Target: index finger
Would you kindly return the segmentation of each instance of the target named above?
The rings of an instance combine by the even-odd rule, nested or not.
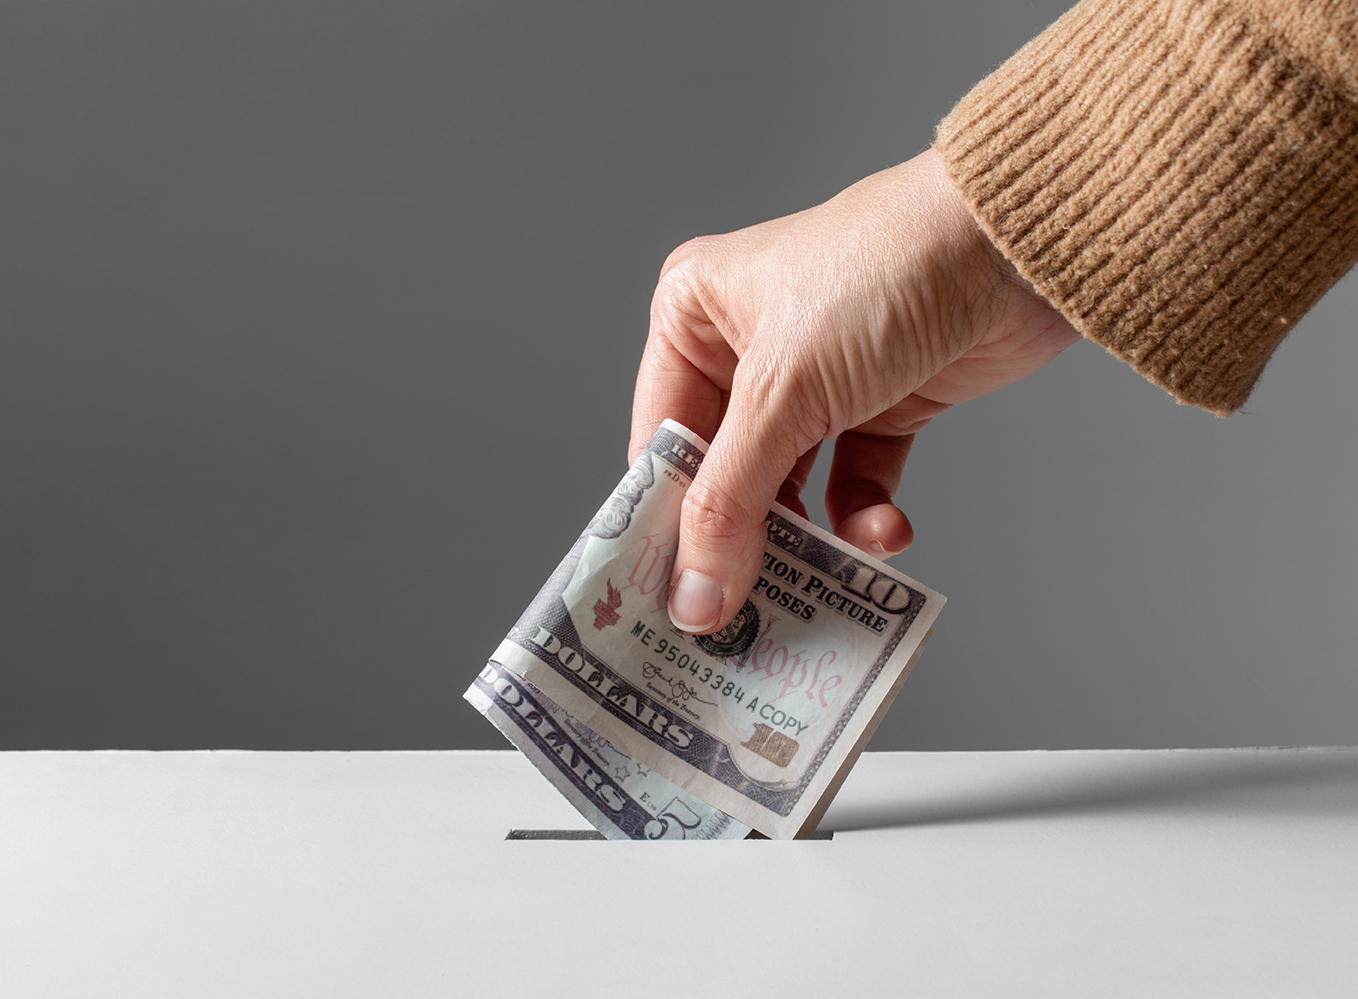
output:
[[[697,294],[662,278],[653,298],[649,333],[639,368],[634,395],[628,462],[633,462],[665,418],[673,419],[708,440],[715,438],[738,358],[717,324],[712,321]]]
[[[724,390],[666,338],[653,335],[649,338],[640,364],[634,395],[628,456],[629,464],[634,461],[665,419],[676,420],[705,439],[712,439],[720,422]]]

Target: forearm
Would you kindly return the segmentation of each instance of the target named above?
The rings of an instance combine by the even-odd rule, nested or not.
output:
[[[1358,2],[1307,3],[1300,0],[1085,0],[975,88],[940,125],[937,142],[952,177],[985,230],[1026,279],[1076,327],[1182,400],[1224,415],[1242,406],[1270,355],[1298,319],[1358,260]]]

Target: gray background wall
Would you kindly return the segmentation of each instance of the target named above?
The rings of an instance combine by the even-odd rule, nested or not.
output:
[[[501,738],[459,699],[462,689],[624,469],[630,393],[655,275],[667,251],[686,238],[797,210],[927,146],[934,123],[969,86],[1063,9],[1058,2],[477,2],[7,2],[0,34],[0,739],[2,747],[499,747]],[[917,443],[901,494],[919,540],[896,564],[951,597],[936,638],[872,745],[877,749],[1358,743],[1358,531],[1354,528],[1358,283],[1351,276],[1286,341],[1245,413],[1224,422],[1178,405],[1090,344],[1078,345],[1028,381],[944,415]]]

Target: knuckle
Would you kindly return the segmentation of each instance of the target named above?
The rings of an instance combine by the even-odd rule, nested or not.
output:
[[[675,276],[679,272],[695,267],[710,256],[716,240],[714,236],[697,236],[685,241],[668,254],[660,269],[660,278],[662,282]]]
[[[835,404],[825,376],[814,361],[801,356],[798,351],[771,350],[767,340],[762,344],[766,349],[752,350],[743,358],[740,389],[756,402],[754,410],[764,426],[777,429],[778,436],[788,441],[798,455],[834,434],[849,423],[835,411],[843,408]]]
[[[741,546],[748,518],[743,507],[712,485],[696,481],[690,485],[681,509],[681,524],[690,543],[701,549],[717,553],[725,553]]]
[[[951,404],[928,399],[917,394],[913,394],[892,408],[881,413],[856,429],[870,436],[887,439],[910,437],[922,430],[937,416],[949,409]]]
[[[873,422],[873,435],[888,438],[899,438],[917,433],[928,424],[930,417],[913,412],[903,412],[889,411],[878,416]]]
[[[651,302],[649,332],[651,337],[670,345],[691,361],[701,366],[723,356],[728,347],[739,358],[747,342],[740,323],[731,316],[722,298],[694,272],[667,276],[658,283]]]

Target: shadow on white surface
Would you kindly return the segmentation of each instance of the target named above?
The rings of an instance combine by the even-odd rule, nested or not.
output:
[[[939,767],[937,755],[918,782],[904,781],[887,786],[874,778],[874,758],[896,754],[865,754],[855,773],[858,792],[835,803],[820,828],[843,832],[1136,812],[1146,814],[1234,814],[1263,817],[1272,813],[1338,815],[1358,806],[1358,749],[1351,748],[1281,750],[1263,755],[1249,750],[1009,754],[983,775],[972,769]]]

